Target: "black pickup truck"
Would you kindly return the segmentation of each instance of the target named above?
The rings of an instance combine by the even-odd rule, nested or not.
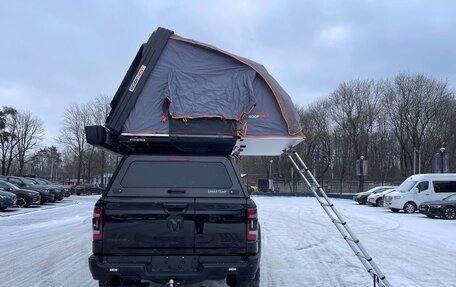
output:
[[[99,286],[147,286],[151,283],[157,283],[166,286],[186,285],[211,280],[226,280],[227,286],[259,286],[261,245],[261,235],[257,215],[257,208],[241,178],[238,168],[233,158],[229,156],[207,155],[128,155],[123,158],[103,195],[95,204],[93,222],[93,254],[89,259],[89,265],[93,278],[99,281]]]

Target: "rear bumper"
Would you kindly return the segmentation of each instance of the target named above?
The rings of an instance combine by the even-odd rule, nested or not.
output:
[[[200,282],[207,280],[220,280],[224,279],[228,276],[236,276],[238,282],[247,281],[253,279],[259,267],[260,259],[260,255],[244,256],[136,256],[95,256],[93,255],[89,257],[89,267],[94,279],[103,281],[113,278],[120,278],[124,280],[146,280],[158,283],[165,283],[172,279],[183,284],[190,284]]]
[[[0,201],[0,209],[5,209],[9,207],[13,207],[13,205],[12,201],[8,200],[9,201],[4,200],[6,201]]]
[[[426,206],[425,207],[421,206],[419,208],[419,212],[426,215],[432,216],[443,217],[443,211],[438,208]]]
[[[54,200],[60,200],[64,198],[63,192],[62,194],[61,191],[57,190],[54,190],[50,192],[54,195]]]

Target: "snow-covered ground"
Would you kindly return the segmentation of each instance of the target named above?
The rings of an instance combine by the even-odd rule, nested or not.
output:
[[[259,207],[259,216],[261,220],[263,235],[262,286],[330,286],[339,287],[372,286],[370,277],[314,198],[289,198],[259,197],[255,199]],[[454,262],[456,255],[456,221],[431,219],[419,214],[392,213],[389,209],[358,205],[355,201],[334,199],[337,208],[347,218],[351,228],[357,235],[393,286],[456,286],[456,269]]]
[[[372,285],[371,279],[324,213],[314,198],[254,197],[259,209],[263,240],[261,285],[265,287],[304,286],[364,287]],[[42,287],[63,286],[98,286],[91,277],[87,264],[87,258],[91,252],[91,233],[90,228],[93,204],[99,196],[72,196],[66,204],[56,205],[48,209],[37,208],[27,213],[0,218],[0,286],[38,286]],[[456,257],[456,221],[450,221],[427,218],[419,214],[395,214],[386,209],[359,205],[349,200],[334,200],[338,208],[347,218],[352,228],[359,236],[365,246],[394,286],[456,286],[456,268],[453,262]]]

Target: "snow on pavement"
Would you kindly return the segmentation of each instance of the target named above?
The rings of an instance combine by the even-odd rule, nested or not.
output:
[[[262,230],[261,287],[320,286],[343,287],[372,286],[372,280],[325,214],[314,198],[254,197],[257,202]],[[87,259],[91,252],[91,221],[93,205],[98,196],[70,197],[76,204],[0,218],[0,286],[30,287],[85,286],[97,286],[88,269]],[[430,219],[419,214],[394,214],[387,209],[361,206],[350,200],[334,200],[336,206],[347,218],[352,228],[394,286],[456,286],[456,268],[452,262],[456,256],[456,221]],[[211,285],[219,286],[224,284],[216,283]]]
[[[372,281],[362,265],[314,198],[256,197],[254,199],[258,206],[263,238],[262,269],[262,286],[331,286],[338,287],[373,286]],[[347,218],[350,226],[387,277],[393,286],[456,286],[456,268],[453,262],[456,257],[456,221],[431,219],[419,214],[392,213],[389,209],[366,206],[361,206],[350,200],[335,200],[334,202],[339,211]]]
[[[33,210],[33,212],[0,218],[0,286],[28,287],[37,286],[43,287],[84,286],[98,286],[91,277],[88,268],[87,259],[91,251],[91,221],[94,203],[99,196],[75,197],[71,196],[69,200],[76,201],[77,204],[67,205],[41,210]]]

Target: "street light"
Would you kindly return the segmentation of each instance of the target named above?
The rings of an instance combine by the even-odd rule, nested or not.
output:
[[[444,153],[445,149],[446,148],[442,147],[440,149],[441,166],[441,173],[444,173]]]
[[[273,160],[270,160],[269,165],[269,178],[272,179],[272,166]]]
[[[364,184],[364,157],[362,154],[360,157],[360,166],[359,164],[360,170],[360,181],[359,192],[363,192],[364,190],[363,186]]]

